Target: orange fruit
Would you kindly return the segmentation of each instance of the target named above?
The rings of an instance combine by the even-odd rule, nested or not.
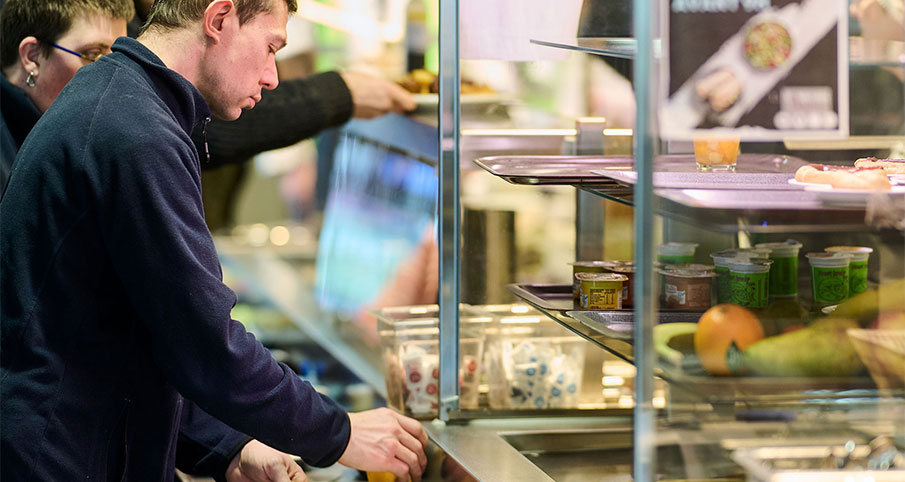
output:
[[[694,339],[695,351],[704,369],[714,375],[731,375],[737,373],[741,364],[730,364],[729,359],[733,357],[740,359],[739,355],[750,345],[764,338],[764,331],[760,321],[754,313],[744,307],[729,303],[725,303],[710,308],[700,317]]]

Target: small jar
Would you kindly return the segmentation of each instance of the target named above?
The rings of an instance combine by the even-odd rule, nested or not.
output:
[[[730,302],[742,306],[752,308],[765,308],[768,304],[770,293],[770,276],[772,260],[760,258],[736,258],[728,262],[730,285]]]
[[[840,252],[830,253],[824,252],[822,253],[810,253],[806,255],[809,261],[811,269],[811,278],[812,294],[815,305],[820,306],[825,306],[839,303],[847,298],[849,293],[849,266],[852,254]]]
[[[834,253],[838,252],[851,254],[851,258],[849,266],[849,297],[865,291],[867,286],[868,264],[869,257],[873,249],[868,247],[850,246],[835,246],[825,248],[825,252]]]

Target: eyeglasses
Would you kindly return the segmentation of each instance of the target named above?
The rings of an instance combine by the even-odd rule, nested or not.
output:
[[[51,43],[52,46],[58,49],[81,58],[89,62],[94,62],[103,56],[111,52],[110,47],[104,45],[103,48],[95,49],[83,53],[68,49],[55,43]]]

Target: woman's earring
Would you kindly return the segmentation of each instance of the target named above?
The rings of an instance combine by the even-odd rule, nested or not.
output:
[[[36,84],[35,79],[37,72],[33,71],[28,74],[28,75],[25,80],[25,83],[30,87],[35,87]]]

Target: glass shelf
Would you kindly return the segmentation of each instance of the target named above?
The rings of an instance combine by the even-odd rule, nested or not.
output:
[[[655,370],[655,374],[678,390],[699,400],[715,405],[731,405],[740,402],[753,405],[786,405],[790,403],[799,403],[803,405],[825,405],[861,403],[876,403],[879,392],[869,376],[830,378],[766,377],[716,377],[708,375],[699,368],[696,372],[688,371],[662,363]],[[587,324],[565,314],[572,309],[571,297],[565,295],[565,289],[559,290],[541,288],[555,288],[560,285],[508,285],[510,291],[524,301],[570,331],[627,362],[634,365],[633,340],[615,338],[594,329],[592,324]],[[897,400],[905,394],[900,390],[890,394]],[[541,289],[532,291],[531,287]]]

